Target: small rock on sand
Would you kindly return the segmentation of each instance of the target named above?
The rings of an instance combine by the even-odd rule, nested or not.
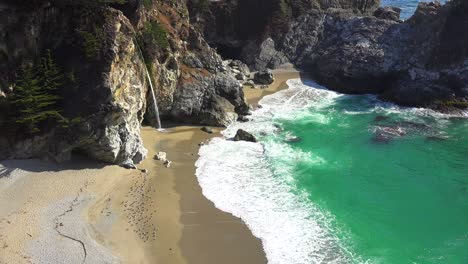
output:
[[[207,127],[202,127],[201,130],[207,133],[212,134],[213,132],[213,131],[211,128]]]
[[[167,159],[167,153],[163,152],[159,152],[155,155],[154,159],[163,161],[164,163]]]
[[[137,168],[134,164],[133,162],[129,161],[127,162],[125,162],[120,165],[122,167],[126,169],[137,169]]]
[[[167,168],[170,168],[172,163],[171,161],[167,160],[164,162],[164,166]]]

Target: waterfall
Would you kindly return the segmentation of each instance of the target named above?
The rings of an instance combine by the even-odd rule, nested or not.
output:
[[[150,85],[151,95],[152,97],[155,114],[156,115],[157,127],[158,129],[162,129],[160,117],[159,115],[159,111],[156,98],[154,91],[154,86],[153,88],[152,80],[149,73],[148,68],[145,61],[143,54],[139,45],[136,39],[134,39],[135,44],[138,49],[140,55],[144,63],[146,74],[148,81]]]

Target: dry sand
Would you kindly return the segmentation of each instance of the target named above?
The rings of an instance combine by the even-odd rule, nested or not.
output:
[[[160,263],[167,264],[188,263],[193,264],[267,263],[259,238],[255,238],[240,219],[219,210],[203,196],[195,175],[195,162],[198,158],[198,144],[218,135],[219,129],[213,134],[207,134],[195,126],[170,126],[164,133],[151,128],[142,128],[142,136],[149,153],[148,158],[139,165],[139,169],[148,169],[147,173],[137,170],[126,170],[116,166],[107,166],[81,158],[59,165],[34,160],[0,162],[0,263]],[[276,81],[266,89],[245,88],[244,92],[249,103],[255,106],[262,97],[288,87],[284,84],[287,79],[300,77],[299,73],[291,70],[280,70],[275,72]],[[165,151],[172,162],[171,168],[165,168],[161,162],[153,159],[157,151]]]

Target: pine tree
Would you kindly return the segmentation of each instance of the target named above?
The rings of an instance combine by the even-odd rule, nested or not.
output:
[[[64,82],[64,75],[60,71],[58,67],[53,60],[51,54],[50,50],[47,50],[45,57],[41,58],[41,60],[39,68],[41,81],[41,85],[47,90],[52,92],[58,89],[63,86]]]
[[[53,61],[49,50],[46,56],[41,59],[38,67],[29,67],[25,69],[22,75],[17,82],[13,103],[17,112],[16,119],[16,123],[23,125],[28,133],[37,133],[41,131],[39,127],[42,122],[46,120],[51,120],[60,121],[64,119],[56,108],[56,104],[61,98],[54,93],[63,85],[63,76],[60,72],[57,66]]]

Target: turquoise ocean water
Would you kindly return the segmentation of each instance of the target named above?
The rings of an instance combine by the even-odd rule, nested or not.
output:
[[[259,138],[260,143],[237,142],[219,138],[202,147],[197,165],[197,176],[206,196],[220,208],[242,218],[257,237],[261,238],[270,263],[294,264],[299,263],[462,263],[468,263],[468,118],[444,115],[425,109],[405,108],[382,102],[370,95],[349,96],[326,90],[312,82],[288,80],[289,88],[261,100],[262,108],[255,111],[250,122],[233,124],[223,132],[227,139],[232,137],[239,127],[252,132]]]

